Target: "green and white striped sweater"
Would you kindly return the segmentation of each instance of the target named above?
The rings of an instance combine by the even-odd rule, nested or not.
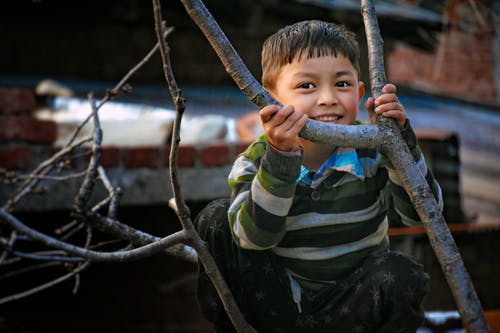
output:
[[[334,281],[355,269],[366,256],[375,251],[387,250],[390,245],[387,234],[388,224],[386,216],[390,200],[406,225],[419,224],[419,218],[403,188],[399,186],[397,177],[391,169],[384,167],[380,153],[373,149],[338,149],[314,175],[301,165],[302,157],[292,153],[282,153],[271,147],[265,136],[261,136],[242,153],[235,162],[228,179],[231,190],[231,204],[228,215],[233,236],[239,246],[246,249],[261,250],[269,249],[275,253],[281,264],[296,276],[317,281]],[[427,169],[423,155],[416,144],[409,144],[413,155],[442,207],[441,191],[438,184]]]

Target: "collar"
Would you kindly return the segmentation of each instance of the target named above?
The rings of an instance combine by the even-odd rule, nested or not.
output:
[[[301,166],[301,171],[299,176],[297,179],[297,183],[302,181],[310,185],[317,182],[318,180],[323,179],[333,171],[340,171],[349,173],[361,180],[365,178],[362,165],[355,148],[337,148],[333,154],[325,161],[318,171],[313,174],[309,169],[304,166]]]

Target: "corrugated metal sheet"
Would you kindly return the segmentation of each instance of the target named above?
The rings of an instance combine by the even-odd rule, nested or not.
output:
[[[413,21],[434,23],[438,23],[442,20],[440,12],[417,5],[411,5],[405,2],[385,0],[385,1],[380,0],[375,2],[375,8],[378,16],[390,16]],[[360,0],[297,0],[298,2],[303,3],[310,4],[334,10],[339,10],[360,11]]]

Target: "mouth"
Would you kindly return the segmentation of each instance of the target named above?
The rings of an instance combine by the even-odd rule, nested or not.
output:
[[[320,116],[315,118],[315,120],[323,122],[336,122],[338,121],[343,117],[339,115],[326,115],[324,116]]]

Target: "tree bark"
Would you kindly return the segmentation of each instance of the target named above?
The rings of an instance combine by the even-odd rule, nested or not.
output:
[[[386,154],[396,169],[399,177],[414,206],[423,222],[434,250],[449,284],[461,315],[468,330],[475,333],[490,332],[482,311],[481,305],[462,260],[437,203],[424,177],[419,170],[394,121],[390,119],[382,118],[377,120],[377,126],[363,126],[358,132],[359,126],[328,125],[309,120],[300,135],[308,140],[328,143],[339,146],[379,148],[381,152]],[[229,41],[206,8],[200,0],[181,0],[188,13],[204,34],[225,66],[226,70],[244,94],[259,108],[269,104],[278,104],[255,79],[239,57]],[[378,97],[386,81],[384,67],[382,42],[372,0],[362,0],[362,12],[368,41],[372,94],[374,98]]]
[[[441,212],[441,210],[424,178],[414,161],[398,130],[394,120],[380,117],[377,121],[378,126],[388,140],[383,140],[380,149],[391,161],[401,181],[424,225],[432,247],[438,259],[451,290],[465,326],[471,333],[490,332],[483,313],[482,307],[455,243]],[[378,26],[373,0],[361,0],[362,6],[362,14],[367,38],[371,89],[374,98],[380,96],[382,88],[386,82],[383,52],[383,43]]]

